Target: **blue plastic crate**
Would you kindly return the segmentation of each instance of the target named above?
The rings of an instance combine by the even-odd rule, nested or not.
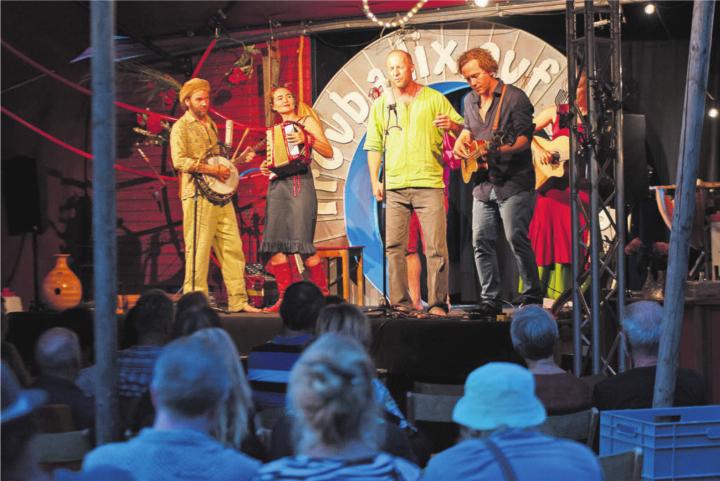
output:
[[[720,481],[720,405],[711,406],[605,411],[601,412],[600,429],[600,456],[628,451],[636,447],[642,448],[644,457],[642,475],[642,481],[671,480]]]

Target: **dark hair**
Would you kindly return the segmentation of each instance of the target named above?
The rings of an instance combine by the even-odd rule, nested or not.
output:
[[[175,314],[175,319],[177,319],[185,310],[202,307],[210,307],[208,299],[205,293],[201,291],[193,291],[195,292],[184,293],[177,303]]]
[[[172,333],[172,337],[176,338],[190,335],[201,329],[213,327],[221,328],[221,321],[219,315],[212,308],[205,306],[197,306],[192,308],[186,309],[178,316],[173,326]]]
[[[472,60],[476,60],[478,62],[478,66],[487,73],[494,74],[498,72],[498,65],[496,60],[492,56],[489,51],[483,48],[474,48],[463,53],[458,60],[458,70],[462,70],[463,67]]]
[[[143,293],[137,303],[133,308],[132,319],[139,336],[151,334],[161,336],[166,336],[169,332],[173,317],[173,304],[171,300],[164,291],[157,289],[152,289]]]
[[[230,380],[221,355],[217,353],[209,342],[194,336],[190,336],[176,340],[165,346],[155,365],[152,383],[152,391],[159,408],[165,408],[184,416],[195,417],[210,413],[229,394]]]
[[[343,303],[324,307],[319,313],[316,328],[316,332],[318,336],[327,333],[333,333],[345,335],[354,339],[361,343],[367,350],[370,346],[371,340],[371,330],[369,320],[362,311],[352,304]]]
[[[510,329],[513,346],[517,353],[525,359],[536,360],[545,359],[553,354],[555,344],[558,338],[558,330],[557,323],[546,310],[536,305],[530,305],[514,311]]]
[[[325,298],[319,288],[313,283],[306,281],[302,281],[293,284],[288,287],[284,295],[279,312],[285,326],[291,330],[300,331],[313,331],[320,310],[325,304]]]
[[[326,305],[330,305],[345,304],[346,300],[342,297],[338,295],[330,294],[325,297],[325,301]]]

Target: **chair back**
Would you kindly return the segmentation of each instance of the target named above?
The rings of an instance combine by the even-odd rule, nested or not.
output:
[[[592,448],[599,420],[599,412],[596,407],[590,409],[570,414],[549,416],[545,422],[539,428],[541,432],[554,437],[569,439],[581,442]]]
[[[43,468],[49,471],[58,468],[65,468],[73,470],[81,469],[83,457],[93,448],[88,429],[82,431],[74,431],[59,433],[45,433],[34,436],[31,441],[32,447],[37,456],[38,461]]]
[[[418,421],[422,421],[444,423],[453,423],[452,416],[452,412],[455,405],[461,396],[459,395],[437,394],[429,394],[413,392],[407,392],[407,413],[408,421],[413,425]]]
[[[413,392],[425,394],[437,394],[458,396],[462,396],[464,392],[464,385],[460,384],[442,384],[419,382],[413,382]]]
[[[598,458],[603,474],[605,481],[641,481],[643,458],[642,450],[639,448],[634,448],[633,450],[625,452],[604,456]]]
[[[76,430],[76,426],[70,406],[66,404],[47,404],[39,407],[36,411],[36,417],[38,424],[38,429],[40,433],[62,433]]]

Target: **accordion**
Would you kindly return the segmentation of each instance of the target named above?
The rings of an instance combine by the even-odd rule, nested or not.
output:
[[[273,172],[279,176],[287,176],[296,174],[306,170],[311,163],[312,159],[310,148],[305,144],[298,144],[290,143],[287,139],[287,134],[292,133],[297,131],[304,132],[303,127],[298,123],[289,121],[285,121],[268,129],[267,134],[267,158],[269,162],[268,168]]]

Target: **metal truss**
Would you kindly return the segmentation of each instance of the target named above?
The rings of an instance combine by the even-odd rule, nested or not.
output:
[[[619,370],[624,370],[625,344],[620,328],[606,357],[601,356],[603,333],[602,313],[606,318],[604,325],[618,326],[624,314],[625,298],[625,264],[624,249],[626,234],[623,140],[621,45],[620,41],[622,12],[619,0],[610,0],[597,7],[592,0],[584,1],[584,37],[577,37],[575,1],[567,0],[566,6],[567,58],[571,154],[569,163],[572,233],[572,287],[556,302],[555,311],[572,299],[573,327],[574,373],[579,376],[583,371],[584,360],[591,357],[593,374],[610,371],[614,372],[609,360],[617,353]],[[577,103],[576,91],[582,73],[586,74],[587,90],[587,114],[583,115]],[[595,34],[596,27],[610,25],[610,38],[597,38]],[[586,198],[589,193],[589,205],[581,199]],[[583,130],[578,128],[578,117]]]

